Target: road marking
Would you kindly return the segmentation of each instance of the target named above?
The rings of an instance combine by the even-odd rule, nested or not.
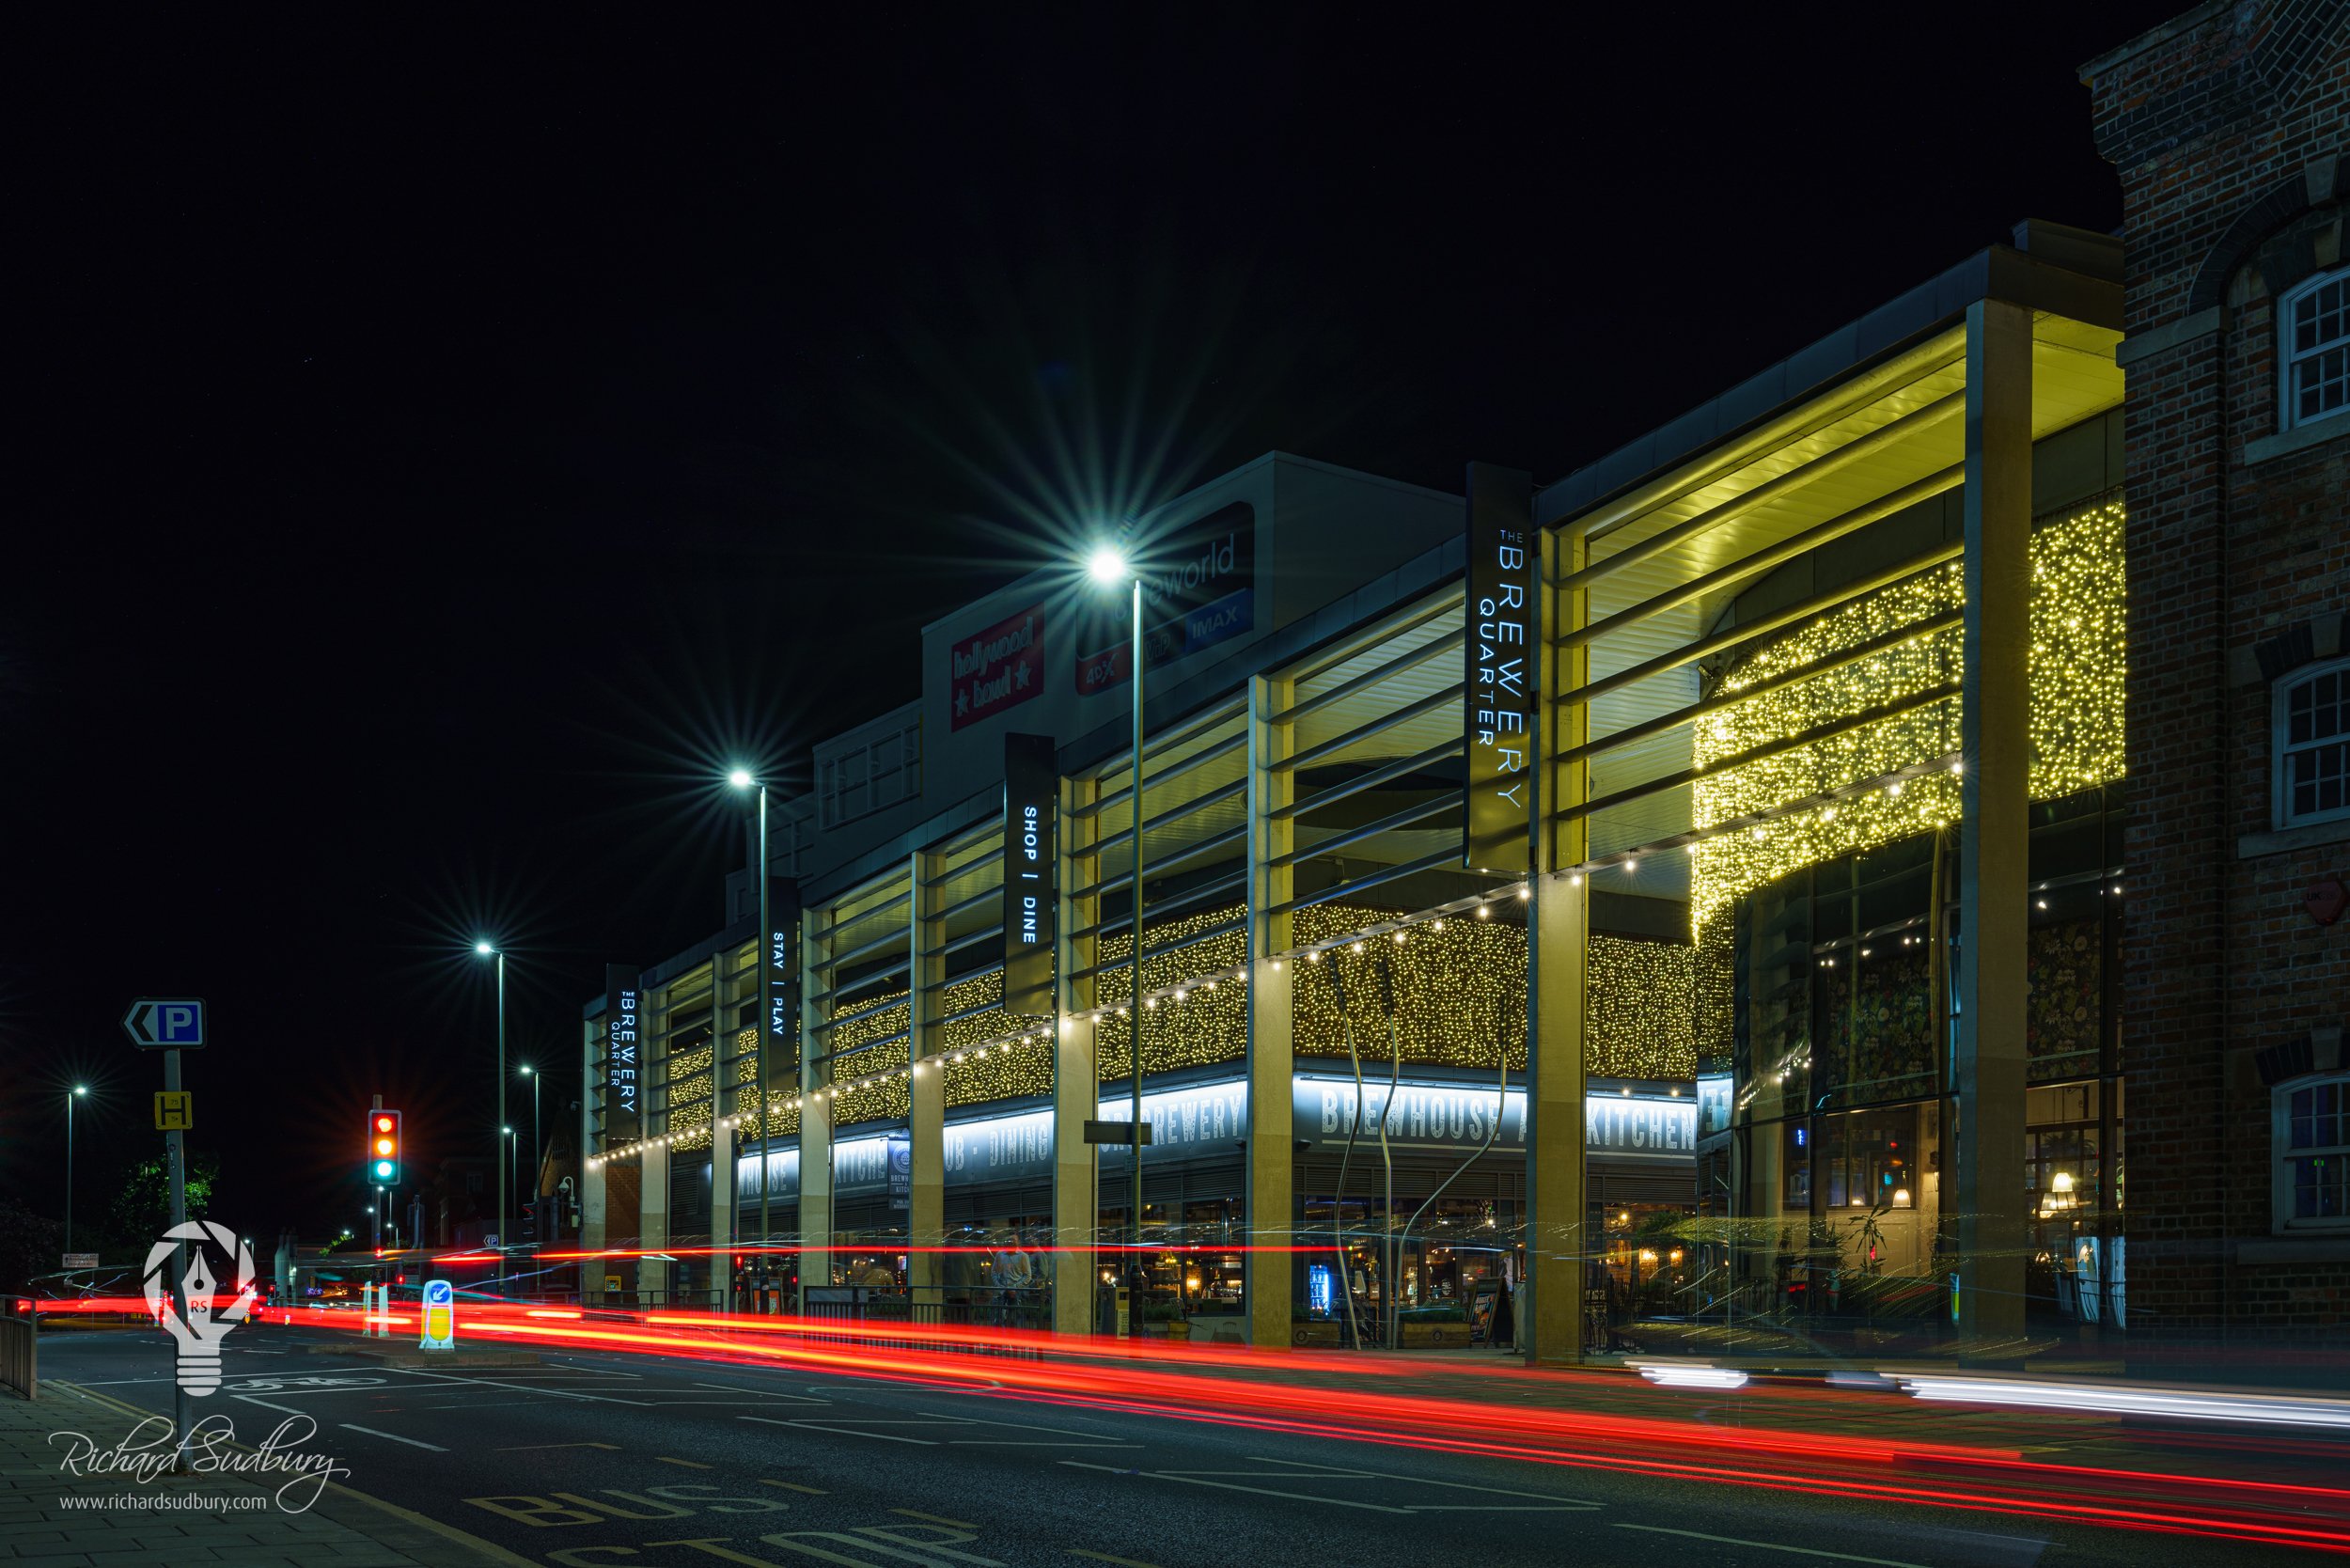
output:
[[[310,1413],[298,1408],[276,1403],[251,1394],[240,1394],[232,1396],[241,1401],[291,1415],[308,1417]]]
[[[1157,1568],[1157,1565],[1132,1559],[1083,1548],[1066,1548],[1071,1554],[1097,1560],[1121,1565],[1121,1568]]]
[[[715,1468],[712,1464],[669,1456],[654,1456],[656,1461],[684,1467],[706,1469]]]
[[[932,1440],[901,1436],[883,1433],[866,1432],[854,1428],[825,1426],[807,1421],[790,1420],[746,1416],[736,1418],[745,1421],[831,1433],[838,1435],[861,1435],[884,1440],[925,1446],[940,1446]]]
[[[741,1386],[697,1382],[693,1386],[700,1388],[755,1395],[761,1400],[784,1403],[812,1404],[830,1404],[832,1401]]]
[[[979,1529],[977,1525],[970,1522],[902,1508],[890,1508],[890,1512],[911,1518],[961,1529]]]
[[[821,1496],[830,1495],[826,1490],[787,1481],[771,1478],[761,1477],[757,1479],[759,1482],[808,1495]]]
[[[1091,1465],[1073,1460],[1061,1460],[1060,1465],[1114,1474],[1129,1474],[1216,1488],[1393,1514],[1409,1515],[1414,1510],[1301,1493],[1244,1485],[1233,1482],[1198,1478],[1168,1472],[1143,1471]]]
[[[1759,1549],[1845,1561],[1876,1565],[1880,1568],[1925,1568],[1925,1566],[1905,1561],[1725,1536],[1689,1530],[1617,1521],[1613,1528],[1624,1529],[1734,1544]]]
[[[579,1448],[587,1448],[618,1451],[619,1445],[599,1442],[575,1442],[550,1444],[527,1445],[495,1449],[492,1451],[523,1451]]]
[[[1532,1499],[1546,1504],[1596,1509],[1606,1505],[1592,1499],[1485,1486],[1355,1468],[1319,1466],[1304,1461],[1284,1461],[1266,1456],[1246,1456],[1254,1463],[1289,1466],[1292,1474],[1326,1471],[1335,1477],[1378,1479],[1428,1486]]]
[[[478,1378],[469,1378],[413,1369],[395,1368],[390,1370],[439,1382],[483,1387],[516,1392],[534,1392],[568,1399],[597,1403],[618,1403],[642,1408],[648,1406],[649,1402],[548,1388],[535,1388],[529,1385]]]
[[[449,1450],[445,1447],[352,1423],[337,1423],[345,1429],[357,1431],[432,1451],[446,1452]]]
[[[1023,1440],[950,1439],[946,1446],[980,1446],[1052,1448],[1077,1447],[1089,1450],[1136,1449],[1146,1446],[1138,1443],[1118,1443],[1096,1440],[1082,1442]]]

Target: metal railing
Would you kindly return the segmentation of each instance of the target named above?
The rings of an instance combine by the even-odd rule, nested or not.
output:
[[[1036,1359],[1042,1353],[1030,1344],[990,1341],[982,1336],[948,1340],[891,1337],[890,1326],[993,1328],[1027,1333],[1044,1333],[1052,1327],[1052,1292],[1050,1288],[987,1289],[979,1287],[843,1286],[808,1286],[803,1293],[803,1318],[839,1325],[856,1344],[946,1351]]]
[[[0,1383],[28,1401],[38,1397],[38,1335],[32,1299],[21,1296],[0,1297]]]

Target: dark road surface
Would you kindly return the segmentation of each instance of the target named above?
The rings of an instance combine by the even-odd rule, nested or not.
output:
[[[298,1329],[270,1329],[227,1340],[223,1390],[195,1403],[197,1415],[228,1414],[249,1445],[290,1420],[304,1448],[337,1455],[347,1485],[469,1533],[534,1564],[713,1564],[1152,1565],[1325,1564],[1345,1568],[1442,1564],[1883,1565],[1893,1568],[2283,1561],[2299,1555],[2270,1547],[1942,1509],[1298,1436],[925,1385],[650,1356],[548,1354],[541,1363],[446,1371],[385,1367],[359,1357],[360,1341]],[[146,1410],[170,1411],[172,1354],[161,1335],[135,1331],[44,1334],[41,1372]]]

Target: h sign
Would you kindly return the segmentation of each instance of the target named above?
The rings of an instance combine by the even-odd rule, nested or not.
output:
[[[134,1044],[142,1048],[187,1049],[206,1045],[205,1002],[199,998],[141,998],[134,1002],[121,1023]]]

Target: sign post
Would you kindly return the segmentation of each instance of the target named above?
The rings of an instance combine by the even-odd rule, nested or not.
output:
[[[171,1200],[171,1222],[175,1236],[186,1223],[184,1138],[183,1129],[175,1126],[165,1132]],[[174,1378],[175,1468],[183,1473],[189,1469],[188,1452],[191,1423],[188,1392],[183,1379]],[[191,1322],[185,1281],[188,1268],[185,1240],[175,1244],[170,1288],[174,1310],[182,1325]],[[180,1078],[180,1054],[178,1048],[164,1050],[164,1095],[160,1098],[185,1099]]]
[[[135,1047],[164,1051],[164,1092],[156,1097],[156,1124],[165,1132],[172,1227],[176,1233],[186,1223],[184,1130],[191,1121],[190,1097],[181,1086],[180,1050],[207,1045],[207,1006],[201,998],[139,998],[134,1001],[121,1022]],[[189,1395],[183,1380],[174,1379],[175,1469],[187,1471],[190,1430]],[[174,1310],[183,1325],[191,1320],[185,1287],[187,1262],[185,1240],[177,1240],[174,1247],[170,1288]],[[179,1114],[166,1121],[166,1105],[178,1106]]]
[[[453,1289],[449,1280],[432,1279],[425,1282],[422,1294],[422,1331],[419,1343],[422,1350],[447,1351],[454,1349],[453,1331],[454,1325]]]

